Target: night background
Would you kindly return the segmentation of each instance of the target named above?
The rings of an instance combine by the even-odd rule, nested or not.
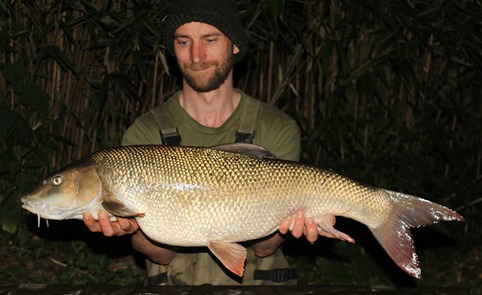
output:
[[[466,223],[448,222],[413,230],[422,270],[422,279],[413,279],[395,266],[364,225],[339,217],[338,227],[356,239],[356,245],[321,238],[313,246],[303,239],[288,241],[284,249],[300,276],[299,283],[332,286],[459,287],[482,288],[482,208],[482,5],[480,1],[358,1],[244,0],[237,3],[250,40],[249,53],[235,68],[236,85],[247,93],[283,110],[296,119],[302,130],[302,161],[335,171],[363,183],[419,196],[452,208],[464,216]],[[126,128],[139,116],[165,100],[181,87],[175,63],[161,45],[161,28],[168,1],[112,1],[86,0],[80,1],[20,0],[0,2],[0,284],[40,283],[68,285],[141,284],[144,278],[143,259],[134,254],[127,237],[108,238],[88,231],[81,221],[41,221],[41,227],[37,228],[37,217],[20,208],[20,197],[31,190],[44,175],[92,152],[118,145]]]

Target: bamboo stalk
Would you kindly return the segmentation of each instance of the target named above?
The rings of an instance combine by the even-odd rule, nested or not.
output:
[[[271,105],[272,105],[272,93],[271,95],[272,88],[272,84],[274,68],[275,64],[274,53],[274,46],[275,46],[273,41],[269,41],[269,51],[268,62],[269,60],[268,67],[267,80],[266,87],[267,91],[266,95],[267,103]]]

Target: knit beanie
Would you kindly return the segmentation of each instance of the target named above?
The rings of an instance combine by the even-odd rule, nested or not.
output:
[[[214,26],[230,39],[239,49],[239,53],[235,54],[232,61],[235,63],[242,59],[246,52],[248,45],[247,36],[242,24],[236,4],[231,0],[173,0],[170,13],[164,21],[163,36],[165,45],[172,56],[175,57],[174,48],[174,34],[177,28],[185,23],[194,22],[202,22]]]

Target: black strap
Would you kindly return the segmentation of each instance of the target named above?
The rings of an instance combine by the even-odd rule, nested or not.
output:
[[[246,103],[246,105],[240,120],[240,125],[236,133],[235,143],[252,143],[254,138],[255,129],[260,105],[260,101],[252,98],[248,97]]]
[[[252,143],[254,138],[254,132],[252,133],[242,133],[238,131],[237,133],[236,131],[235,143]]]
[[[148,286],[157,286],[164,283],[168,283],[168,277],[166,272],[158,274],[157,275],[148,277],[145,281],[145,285]]]
[[[164,145],[173,146],[180,146],[181,140],[181,138],[176,127],[175,132],[168,134],[164,134],[162,128],[160,131],[159,130],[162,141],[162,142]]]
[[[295,270],[296,269],[287,268],[283,268],[285,269],[262,270],[254,270],[254,275],[253,279],[256,280],[264,280],[276,282],[285,282],[296,279],[297,277]]]
[[[181,138],[179,133],[176,127],[172,123],[169,119],[169,117],[166,109],[162,107],[156,108],[151,111],[160,129],[159,131],[162,142],[164,145],[175,146],[181,146]]]

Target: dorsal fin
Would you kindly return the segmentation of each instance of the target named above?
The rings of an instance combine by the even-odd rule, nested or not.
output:
[[[211,147],[211,149],[218,150],[245,155],[255,157],[264,158],[277,159],[277,157],[265,148],[261,146],[253,144],[245,143],[231,143],[229,144],[224,144],[218,145]]]

